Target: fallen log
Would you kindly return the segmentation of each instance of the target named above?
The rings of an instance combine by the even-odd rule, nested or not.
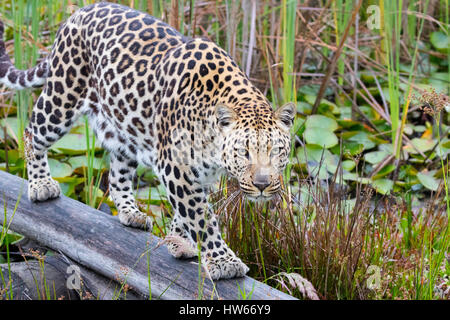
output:
[[[144,298],[173,299],[196,299],[200,296],[206,299],[241,299],[244,292],[248,297],[255,300],[276,299],[294,299],[293,297],[249,277],[221,280],[213,282],[202,275],[195,260],[179,260],[172,257],[165,246],[160,244],[161,239],[147,232],[123,226],[115,216],[111,216],[64,196],[57,199],[40,203],[31,203],[27,197],[27,181],[0,170],[0,194],[6,213],[0,214],[0,225],[6,225],[12,230],[34,240],[40,244],[63,254],[82,266],[106,278],[130,286],[132,290]]]
[[[77,292],[65,286],[65,279],[64,272],[61,272],[61,267],[67,267],[59,258],[51,256],[45,262],[45,267],[40,264],[38,260],[33,260],[0,265],[0,269],[5,279],[5,284],[0,284],[0,300],[12,299],[17,300],[32,300],[63,299],[74,300],[79,298]]]
[[[10,252],[10,255],[15,256],[16,260],[19,254],[23,261],[0,264],[0,272],[2,273],[4,281],[0,281],[0,300],[10,299],[19,300],[88,300],[92,299],[101,300],[123,299],[130,300],[137,300],[143,297],[130,290],[120,290],[120,284],[115,281],[104,277],[76,263],[61,253],[54,253],[53,251],[51,256],[46,255],[49,251],[45,248],[33,243],[31,250],[26,250],[27,246],[20,244],[15,244],[11,247],[19,247],[19,252]],[[25,238],[25,242],[29,239]]]

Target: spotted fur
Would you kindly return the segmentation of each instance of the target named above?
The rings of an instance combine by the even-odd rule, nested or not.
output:
[[[18,70],[14,67],[10,60],[9,56],[6,54],[4,40],[3,41],[4,25],[0,20],[0,83],[1,83],[11,88],[19,90],[26,88],[35,87],[39,87],[43,85],[48,75],[49,66],[48,65],[47,59],[45,59],[39,64],[33,68],[26,71]]]
[[[139,210],[133,197],[132,178],[138,164],[151,167],[167,189],[167,196],[175,213],[170,231],[171,236],[181,237],[191,243],[195,249],[200,242],[201,256],[213,279],[242,276],[249,270],[222,239],[217,221],[207,202],[207,191],[220,174],[227,173],[238,180],[242,190],[250,199],[261,200],[270,199],[280,188],[280,174],[287,162],[290,145],[289,131],[296,110],[289,104],[274,111],[262,93],[255,87],[227,53],[212,42],[204,39],[188,39],[166,24],[146,14],[117,4],[97,3],[78,10],[58,30],[55,42],[48,57],[35,67],[26,71],[15,69],[5,52],[4,43],[0,41],[0,81],[15,89],[45,85],[35,104],[25,135],[27,139],[27,167],[29,183],[28,196],[32,201],[42,201],[60,196],[59,184],[51,178],[47,158],[47,149],[69,130],[79,116],[86,114],[95,133],[111,157],[109,184],[110,194],[117,208],[120,221],[126,225],[147,229],[152,225],[150,218]],[[190,257],[194,251],[183,252],[177,244],[168,244],[169,252],[176,257]],[[4,27],[0,23],[0,39]]]

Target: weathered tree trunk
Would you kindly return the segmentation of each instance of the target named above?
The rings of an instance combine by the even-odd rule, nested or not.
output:
[[[12,230],[33,239],[40,244],[62,254],[84,267],[80,274],[84,278],[83,270],[90,270],[106,278],[127,284],[135,292],[145,298],[150,295],[154,298],[167,299],[197,299],[199,294],[206,299],[242,299],[241,292],[251,293],[251,299],[292,299],[294,298],[253,279],[248,277],[216,281],[214,284],[203,276],[199,279],[198,265],[194,260],[178,260],[169,255],[164,245],[159,245],[160,239],[147,232],[123,226],[116,217],[110,216],[64,196],[57,199],[40,203],[32,203],[27,198],[27,182],[19,177],[0,171],[0,197],[6,206],[6,222],[4,213],[0,214],[0,225],[5,224]],[[91,292],[95,295],[102,293]]]
[[[5,284],[0,284],[2,292],[0,299],[10,299],[11,297],[16,300],[35,300],[58,299],[67,299],[74,300],[79,298],[77,292],[66,287],[65,284],[66,280],[64,274],[67,266],[59,259],[53,256],[45,259],[45,265],[40,265],[38,260],[30,260],[26,262],[14,262],[9,265],[5,264],[0,265],[1,271],[5,279]]]
[[[10,255],[15,262],[0,264],[0,268],[4,281],[0,281],[0,299],[29,300],[42,300],[57,299],[64,300],[97,299],[105,300],[118,299],[134,300],[144,298],[130,290],[120,290],[121,285],[115,281],[104,277],[76,263],[62,254],[52,252],[52,256],[47,255],[48,249],[28,239],[28,237],[10,246]],[[21,261],[17,261],[19,256]]]

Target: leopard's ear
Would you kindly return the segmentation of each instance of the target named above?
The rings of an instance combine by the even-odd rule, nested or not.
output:
[[[293,124],[296,112],[296,107],[294,103],[290,102],[284,105],[276,110],[275,113],[275,117],[277,122],[281,128],[287,131],[289,131]]]
[[[224,129],[231,127],[232,124],[236,121],[237,117],[237,115],[235,111],[229,107],[223,104],[218,104],[215,108],[215,114],[219,128]]]

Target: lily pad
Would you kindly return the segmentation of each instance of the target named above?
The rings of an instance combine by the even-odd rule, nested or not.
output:
[[[435,146],[436,142],[436,141],[432,139],[418,138],[413,138],[410,143],[407,144],[404,148],[404,150],[408,152],[413,154],[417,154],[418,153],[417,149],[418,150],[422,152],[426,152],[430,150]]]
[[[390,154],[385,151],[375,151],[365,154],[364,157],[365,161],[369,163],[374,165],[379,163],[389,155]]]
[[[364,146],[364,150],[368,150],[374,148],[376,145],[376,143],[371,140],[368,133],[364,131],[358,131],[358,132],[351,134],[349,138],[347,139],[350,141],[356,142],[363,145]]]
[[[297,102],[297,112],[303,113],[304,114],[310,114],[312,110],[312,105],[308,103],[301,101],[302,102]]]
[[[376,190],[378,192],[382,194],[387,194],[392,190],[394,183],[392,180],[388,179],[378,179],[373,181],[372,180],[372,185]]]
[[[318,127],[313,127],[311,128],[306,128],[305,132],[303,134],[304,139],[305,139],[308,144],[315,144],[321,146],[321,147],[330,148],[338,144],[338,139],[336,135],[331,131],[328,131]]]
[[[363,129],[363,125],[360,122],[349,119],[340,119],[342,120],[337,120],[338,124],[343,128],[349,130],[353,130],[353,131],[357,130],[361,130]]]
[[[311,145],[307,144],[304,149],[300,148],[297,154],[300,163],[308,163],[308,166],[320,166],[329,172],[335,174],[339,160],[337,155],[332,154],[328,149],[324,149],[317,145]]]
[[[439,180],[433,177],[433,172],[419,172],[418,174],[417,172],[417,177],[422,185],[426,188],[433,191],[437,191],[437,190],[439,186]]]
[[[135,190],[136,196],[136,198],[147,201],[150,199],[150,203],[156,205],[162,203],[160,202],[167,199],[166,192],[165,188],[161,185],[159,185],[155,187],[147,187],[141,188],[136,191]]]
[[[78,156],[74,156],[70,157],[68,161],[74,170],[75,169],[82,167],[88,167],[87,158],[86,156],[82,155]],[[96,170],[104,169],[106,166],[105,162],[100,158],[96,157],[95,156],[93,163],[93,168]]]
[[[391,164],[384,166],[377,174],[373,176],[373,179],[379,179],[386,176],[390,173],[394,171],[396,168],[396,166],[392,164]]]
[[[428,82],[438,93],[441,92],[445,93],[447,91],[448,81],[448,73],[440,72],[433,72],[428,80]]]
[[[14,149],[12,149],[8,150],[7,155],[5,150],[0,149],[0,160],[5,161],[6,161],[6,157],[8,158],[8,162],[9,164],[13,164],[17,163],[18,160],[22,158],[21,157],[18,150]]]
[[[86,180],[83,178],[81,178],[70,176],[71,177],[57,178],[56,179],[59,183],[61,190],[64,195],[69,197],[73,194],[75,193],[75,187],[81,183],[82,183]]]
[[[342,168],[347,171],[350,171],[354,169],[356,165],[355,161],[351,160],[344,160],[342,163]]]
[[[346,142],[343,146],[344,155],[353,157],[361,153],[364,149],[364,145],[360,143],[354,142]]]
[[[50,158],[48,161],[50,169],[51,176],[54,178],[60,178],[67,177],[71,175],[73,171],[73,169],[69,164],[61,162],[57,160]]]
[[[309,164],[308,162],[308,167],[309,175],[314,178],[317,178],[321,180],[325,180],[328,179],[329,175],[325,166],[320,166],[320,164],[316,162],[310,162]]]
[[[312,85],[308,85],[300,86],[298,90],[298,93],[305,95],[317,96],[318,93],[320,89],[320,85],[310,84]]]
[[[18,121],[16,117],[8,117],[8,118],[0,120],[0,125],[1,127],[5,126],[7,129],[7,134],[11,137],[12,137],[17,141],[19,134],[19,126]],[[0,138],[4,140],[4,134],[3,130],[0,130]]]
[[[306,129],[303,135],[308,144],[315,144],[322,147],[329,148],[337,145],[338,141],[337,136],[333,133],[338,127],[336,120],[322,115],[314,115],[307,117],[305,125]]]
[[[313,116],[308,116],[305,124],[306,128],[311,128],[315,127],[324,130],[332,132],[336,130],[338,128],[338,124],[337,121],[331,118],[321,115],[311,115]]]
[[[52,145],[51,149],[68,155],[74,155],[85,154],[87,147],[86,142],[86,138],[84,134],[69,133],[65,135],[59,140],[54,144]],[[100,150],[100,143],[96,140],[95,147],[96,145],[96,150]],[[91,138],[90,143],[93,142]]]
[[[449,36],[444,33],[440,31],[437,31],[432,33],[430,37],[430,41],[435,48],[439,51],[444,53],[448,53],[450,45]]]

